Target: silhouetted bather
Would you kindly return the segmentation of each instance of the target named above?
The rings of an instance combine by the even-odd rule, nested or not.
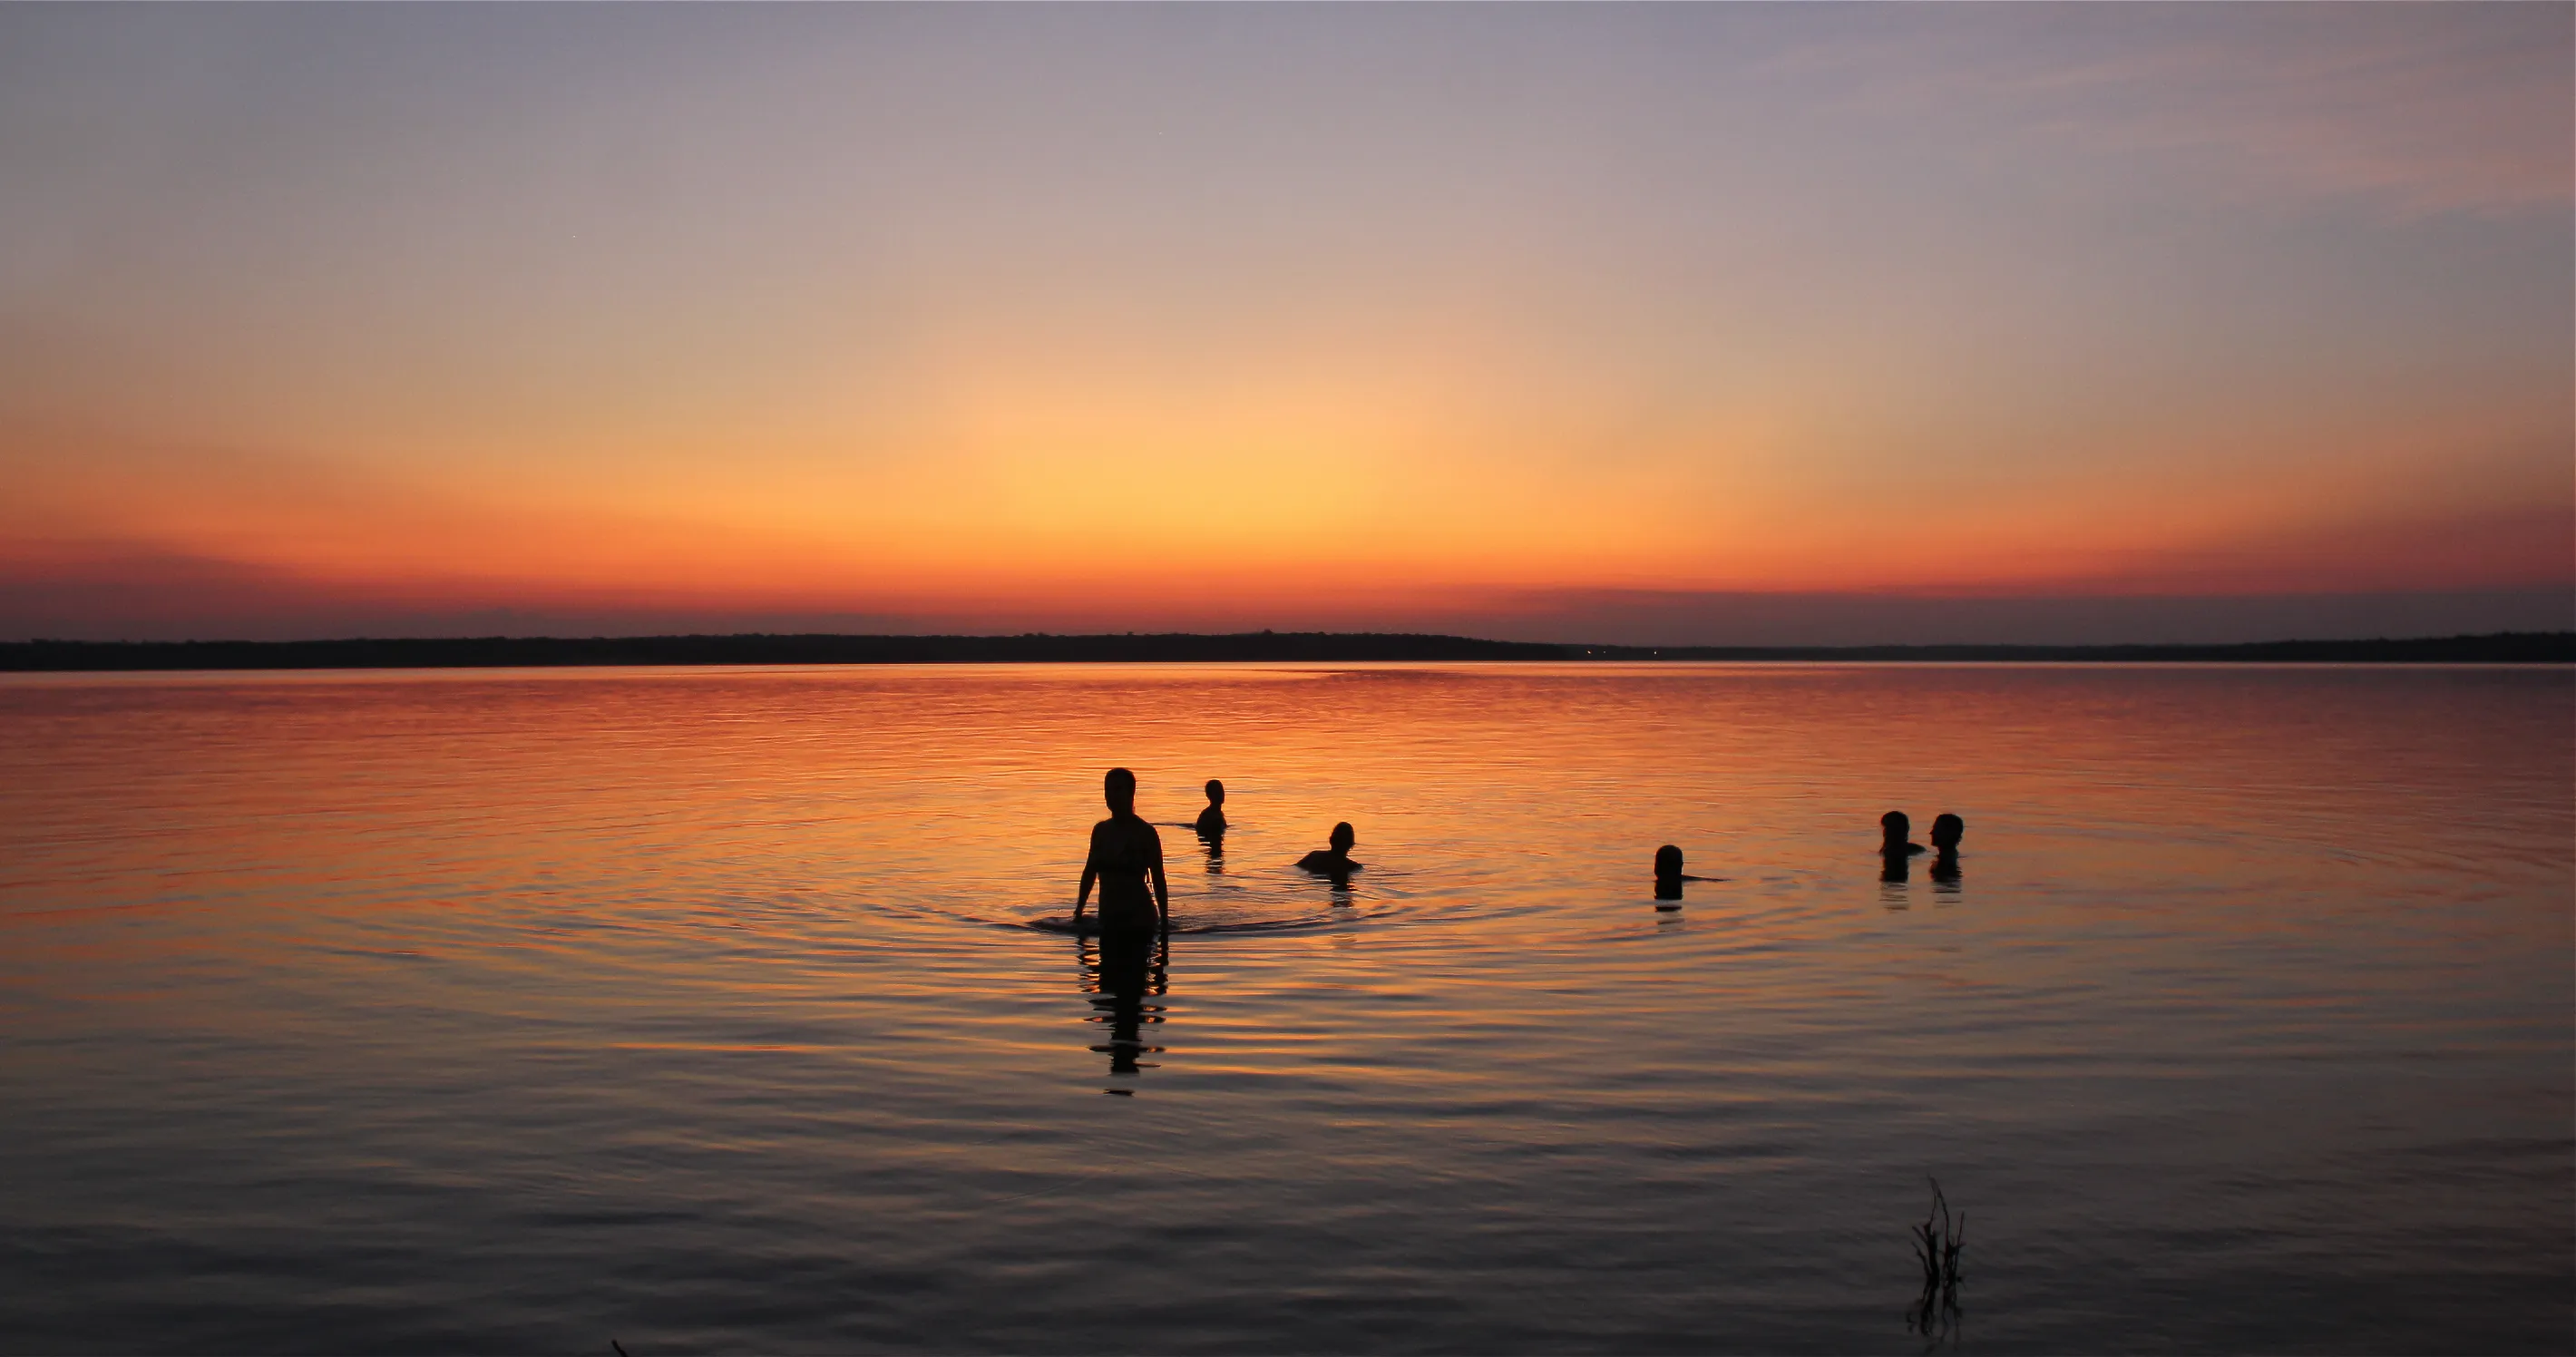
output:
[[[1677,846],[1668,844],[1657,848],[1654,860],[1655,896],[1658,900],[1677,900],[1681,898],[1681,883],[1692,881],[1713,882],[1724,879],[1688,875],[1683,872],[1684,859],[1682,852]]]
[[[1112,816],[1095,825],[1072,920],[1078,930],[1095,879],[1100,885],[1100,927],[1103,932],[1147,930],[1168,925],[1168,894],[1159,832],[1134,814],[1135,776],[1125,768],[1113,768],[1104,776],[1104,796]]]
[[[1890,810],[1881,817],[1882,843],[1879,850],[1882,855],[1911,856],[1925,851],[1921,845],[1908,842],[1910,831],[1910,819],[1903,812]]]
[[[1668,879],[1679,881],[1698,881],[1715,882],[1725,879],[1688,875],[1683,872],[1684,860],[1683,853],[1677,846],[1668,844],[1657,848],[1654,860],[1654,874],[1659,880]]]
[[[1937,857],[1930,870],[1934,881],[1955,888],[1960,879],[1959,845],[1964,832],[1964,822],[1957,814],[1943,813],[1934,820],[1930,835]]]
[[[1328,849],[1312,851],[1302,857],[1296,865],[1305,870],[1339,876],[1361,869],[1363,865],[1351,860],[1348,855],[1355,842],[1354,832],[1349,822],[1336,823],[1330,832]]]
[[[1225,798],[1225,790],[1221,781],[1211,778],[1204,786],[1210,804],[1200,812],[1195,823],[1196,832],[1206,838],[1215,838],[1223,835],[1228,825],[1222,809]]]

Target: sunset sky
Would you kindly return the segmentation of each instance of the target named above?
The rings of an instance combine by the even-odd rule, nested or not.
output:
[[[2564,5],[2320,6],[5,7],[0,27],[0,639],[777,630],[1417,629],[1603,641],[2154,640],[2568,627],[2576,601],[2576,10]]]

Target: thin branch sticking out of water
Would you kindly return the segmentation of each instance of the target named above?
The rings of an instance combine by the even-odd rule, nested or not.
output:
[[[1966,1213],[1954,1217],[1936,1179],[1929,1179],[1934,1199],[1924,1222],[1912,1228],[1913,1245],[1923,1272],[1923,1290],[1909,1314],[1909,1329],[1936,1338],[1951,1331],[1960,1313],[1957,1297]]]

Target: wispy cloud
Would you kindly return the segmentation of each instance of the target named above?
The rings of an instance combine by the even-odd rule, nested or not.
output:
[[[1914,115],[1967,108],[2020,127],[2022,134],[2105,156],[2159,160],[2188,167],[2240,192],[2367,201],[2404,214],[2494,214],[2570,206],[2576,13],[2565,5],[2312,5],[2014,6],[1917,14],[1899,28],[1795,46],[1779,68],[1859,80],[1865,101]]]

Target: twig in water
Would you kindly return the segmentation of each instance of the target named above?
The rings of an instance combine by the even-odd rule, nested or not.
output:
[[[1936,1179],[1929,1179],[1934,1197],[1925,1221],[1912,1229],[1913,1245],[1923,1271],[1923,1291],[1909,1315],[1909,1327],[1929,1335],[1948,1330],[1959,1313],[1957,1298],[1966,1213],[1953,1216]]]

